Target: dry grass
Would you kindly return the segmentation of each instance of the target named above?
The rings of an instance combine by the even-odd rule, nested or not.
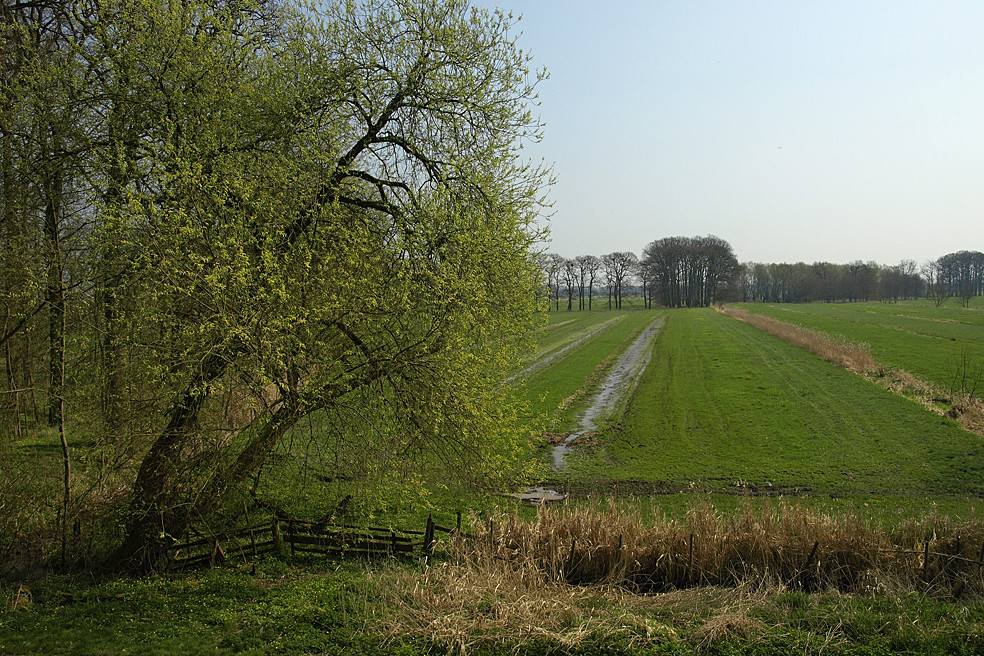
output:
[[[977,435],[984,436],[984,403],[978,398],[974,396],[966,395],[961,398],[953,400],[950,407],[946,412],[946,416],[956,420],[967,430],[976,433]]]
[[[769,583],[805,589],[869,590],[885,577],[916,579],[965,574],[980,579],[979,555],[984,547],[984,524],[974,519],[957,523],[945,517],[929,517],[920,522],[908,522],[890,532],[851,515],[831,516],[786,503],[755,509],[749,503],[740,513],[724,516],[707,503],[697,504],[683,520],[664,518],[647,524],[636,514],[619,511],[612,501],[606,511],[572,505],[541,510],[533,523],[509,514],[475,525],[473,535],[454,544],[457,562],[506,563],[545,582],[610,585],[646,592],[706,585],[723,586]],[[932,555],[928,566],[923,561],[927,539],[932,553],[960,557],[960,561]]]
[[[715,308],[721,313],[756,327],[789,343],[804,349],[825,360],[855,373],[881,375],[883,371],[871,354],[868,346],[864,344],[856,344],[836,339],[824,333],[812,330],[787,322],[748,312],[742,309],[729,306],[722,306]]]
[[[398,597],[387,600],[400,611],[380,628],[392,636],[418,636],[445,647],[449,653],[467,653],[475,648],[541,642],[572,648],[588,642],[617,642],[637,644],[675,637],[672,625],[656,621],[639,606],[646,600],[618,588],[605,586],[581,587],[547,581],[503,561],[484,562],[460,561],[429,567],[417,578],[405,570],[393,570],[380,575],[389,578],[380,588]]]
[[[886,389],[914,400],[935,413],[957,421],[966,430],[984,437],[984,403],[976,396],[965,394],[954,398],[950,396],[946,390],[922,380],[903,370],[895,370],[886,373],[880,380]]]
[[[741,513],[724,516],[707,504],[694,507],[685,518],[644,522],[638,514],[620,511],[612,502],[606,510],[569,506],[542,508],[533,522],[506,514],[472,522],[470,533],[447,545],[447,559],[418,573],[392,571],[378,576],[403,578],[378,586],[390,595],[389,605],[397,610],[384,628],[392,636],[419,636],[462,655],[477,647],[501,647],[540,640],[569,648],[589,643],[651,644],[678,637],[681,631],[697,651],[726,639],[752,640],[765,629],[750,611],[767,603],[768,599],[793,590],[872,594],[908,594],[914,591],[946,597],[984,598],[984,576],[978,563],[984,540],[984,523],[972,520],[957,523],[937,515],[887,531],[850,516],[834,517],[789,504],[756,510],[749,503]],[[930,557],[924,561],[928,541]]]

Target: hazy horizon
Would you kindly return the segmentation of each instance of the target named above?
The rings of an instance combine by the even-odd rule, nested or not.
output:
[[[603,6],[578,0],[560,5],[529,0],[483,0],[478,6],[500,7],[522,17],[518,42],[551,77],[540,85],[540,114],[546,125],[544,142],[526,148],[532,157],[554,164],[558,182],[548,195],[554,203],[549,250],[568,257],[628,250],[638,254],[651,241],[668,236],[716,235],[732,245],[740,262],[874,261],[888,266],[906,258],[921,263],[958,250],[982,250],[984,238],[984,124],[979,115],[984,105],[984,43],[979,34],[984,21],[984,3],[804,3],[613,2]]]

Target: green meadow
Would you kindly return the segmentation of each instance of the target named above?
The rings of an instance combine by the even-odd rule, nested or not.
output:
[[[957,423],[750,326],[708,309],[669,312],[654,349],[653,357],[620,422],[606,430],[594,445],[570,453],[565,479],[572,483],[619,484],[626,490],[645,489],[661,492],[744,494],[829,499],[853,499],[856,505],[926,510],[934,503],[973,503],[984,491],[984,440],[962,429]]]
[[[819,303],[798,305],[782,304],[740,304],[748,312],[761,314],[823,332],[850,342],[867,344],[876,360],[887,369],[906,371],[945,390],[960,383],[966,374],[984,378],[984,309],[977,303],[966,309],[951,301],[939,307],[928,301],[892,303],[875,302],[840,304]]]
[[[687,534],[702,526],[780,525],[784,517],[799,517],[874,534],[928,536],[975,525],[984,492],[984,440],[944,416],[744,323],[712,310],[633,311],[554,312],[537,335],[537,351],[517,365],[507,385],[529,408],[538,481],[572,493],[564,510],[539,510],[478,490],[441,490],[426,504],[402,501],[367,516],[396,525],[415,525],[430,512],[445,525],[460,511],[474,531],[511,521],[510,514],[544,523],[564,512],[583,513],[600,524],[632,517]],[[0,652],[14,654],[402,654],[674,654],[972,654],[984,649],[984,608],[976,592],[964,599],[948,587],[885,579],[857,593],[831,591],[801,592],[762,574],[745,588],[694,587],[655,595],[634,595],[620,588],[537,583],[541,574],[494,560],[467,560],[444,543],[430,559],[388,562],[299,558],[228,564],[223,568],[142,578],[55,576],[4,586],[0,614]],[[982,347],[984,313],[921,303],[744,307],[868,345],[880,364],[932,378],[936,361]],[[664,319],[647,368],[627,396],[599,420],[599,430],[574,442],[562,470],[552,470],[551,441],[575,431],[583,412],[623,350],[656,318]],[[300,474],[303,453],[283,452],[264,492],[288,507],[319,507],[319,496],[345,483]],[[28,449],[57,470],[57,449],[45,449],[41,436]],[[569,562],[576,543],[558,542],[558,557]],[[779,544],[798,563],[805,558],[799,547]],[[369,514],[370,498],[352,508]]]
[[[555,313],[549,326],[543,331],[538,357],[533,363],[549,360],[545,365],[518,374],[515,383],[518,392],[535,410],[536,416],[541,417],[545,431],[553,433],[573,430],[586,401],[599,384],[604,373],[610,368],[618,354],[627,347],[632,338],[653,321],[657,315],[651,312],[638,310],[619,313],[599,312],[571,313],[569,318],[564,319],[565,313]]]

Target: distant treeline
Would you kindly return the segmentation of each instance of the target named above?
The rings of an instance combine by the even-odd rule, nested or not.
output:
[[[896,265],[857,261],[846,264],[823,263],[738,263],[730,244],[724,240],[711,235],[704,237],[669,237],[653,241],[644,248],[641,258],[630,252],[615,252],[600,257],[583,255],[568,259],[555,253],[543,256],[540,261],[547,281],[546,293],[552,310],[592,309],[597,296],[604,295],[609,309],[621,308],[624,296],[641,296],[646,307],[704,307],[715,303],[732,301],[777,303],[890,301],[929,298],[940,304],[953,296],[966,306],[972,297],[984,295],[984,252],[962,251],[948,254],[919,266],[914,260],[904,260]]]
[[[740,267],[729,242],[711,235],[704,237],[669,237],[652,242],[645,248],[641,259],[632,252],[615,252],[598,257],[589,255],[567,259],[557,254],[541,256],[541,266],[547,281],[546,291],[551,308],[555,310],[592,309],[595,295],[606,294],[608,309],[620,309],[625,295],[642,296],[645,307],[652,307],[653,303],[669,307],[702,307],[715,302],[733,299],[737,293],[735,286],[739,278]]]
[[[916,262],[909,260],[894,266],[884,266],[871,262],[857,262],[839,265],[826,262],[787,264],[747,263],[743,265],[738,284],[740,291],[740,300],[748,302],[758,301],[779,303],[788,302],[840,301],[899,300],[920,298],[924,292],[925,284],[918,272]]]
[[[984,295],[984,253],[976,251],[961,251],[945,255],[920,267],[912,260],[904,260],[897,265],[886,266],[871,262],[856,261],[848,264],[834,264],[826,262],[785,264],[746,263],[742,265],[737,285],[742,302],[849,302],[879,300],[895,301],[922,298],[932,298],[939,304],[951,297],[957,297],[965,306],[973,296]]]

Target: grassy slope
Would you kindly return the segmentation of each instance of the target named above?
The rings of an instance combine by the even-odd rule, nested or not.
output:
[[[583,402],[580,392],[590,388],[591,373],[631,335],[655,317],[651,312],[599,312],[552,312],[546,327],[540,332],[536,356],[516,366],[517,373],[543,358],[554,356],[573,344],[581,343],[559,355],[547,365],[518,378],[511,384],[516,394],[532,407],[531,429],[537,433],[568,431],[576,421],[580,406],[577,400],[563,407],[564,400],[575,395]],[[430,513],[440,525],[453,526],[459,511],[466,514],[473,508],[487,509],[512,504],[511,500],[488,497],[487,490],[453,485],[448,489],[443,488],[448,480],[428,481],[432,492],[425,504],[390,490],[373,496],[364,491],[361,482],[325,482],[318,471],[303,471],[309,460],[309,454],[301,447],[296,453],[280,457],[278,467],[267,474],[260,490],[261,496],[296,516],[315,519],[330,511],[345,494],[352,494],[353,500],[348,507],[348,521],[368,521],[404,527],[420,528]],[[319,416],[312,422],[316,430],[324,419]],[[545,463],[548,452],[544,449],[540,453]],[[297,430],[308,430],[307,424]]]
[[[763,489],[810,490],[816,493],[940,496],[980,494],[984,489],[984,442],[953,423],[761,331],[709,310],[670,312],[650,365],[623,420],[622,430],[609,433],[600,452],[584,455],[571,466],[586,479],[598,478],[660,482],[670,489],[706,488],[721,491],[735,488],[740,481]]]
[[[938,308],[930,302],[920,301],[893,304],[881,303],[781,305],[765,304],[741,304],[749,312],[762,314],[837,336],[851,342],[868,344],[876,360],[886,368],[904,370],[944,388],[949,387],[955,372],[955,364],[965,352],[973,362],[984,365],[984,310],[959,308],[951,303]]]

